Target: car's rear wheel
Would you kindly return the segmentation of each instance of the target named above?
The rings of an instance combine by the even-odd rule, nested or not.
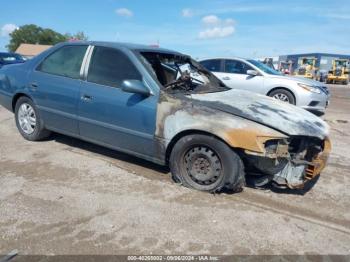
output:
[[[15,115],[16,125],[21,135],[26,139],[30,141],[36,141],[41,140],[45,138],[50,135],[50,132],[45,129],[44,128],[43,122],[37,109],[34,104],[32,100],[27,97],[21,97],[16,101],[15,111]]]
[[[283,89],[277,89],[273,91],[268,95],[271,97],[281,101],[289,103],[295,105],[295,99],[293,95],[290,91]]]
[[[243,163],[239,157],[230,147],[220,140],[210,136],[198,134],[184,136],[175,144],[170,157],[170,167],[174,180],[188,187],[203,191],[214,192],[218,192],[224,189],[235,191],[240,191],[244,184],[244,176]]]

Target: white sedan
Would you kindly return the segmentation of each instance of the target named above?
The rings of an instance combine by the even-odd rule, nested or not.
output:
[[[213,58],[200,61],[201,64],[207,69],[212,72],[223,82],[230,88],[246,90],[266,95],[303,108],[307,110],[320,113],[324,113],[329,101],[330,95],[326,86],[320,82],[303,78],[287,76],[275,70],[256,60],[239,58]]]

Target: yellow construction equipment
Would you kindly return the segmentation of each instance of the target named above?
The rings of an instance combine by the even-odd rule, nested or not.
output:
[[[299,66],[295,72],[294,75],[296,76],[300,76],[311,79],[316,79],[317,77],[317,72],[316,63],[317,59],[313,57],[304,57],[299,60],[300,61]]]
[[[345,84],[345,85],[349,84],[349,60],[345,59],[334,59],[332,63],[332,68],[328,73],[326,82],[329,83],[335,84],[338,83]]]

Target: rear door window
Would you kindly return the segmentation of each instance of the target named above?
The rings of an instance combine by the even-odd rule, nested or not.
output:
[[[125,80],[142,80],[142,76],[130,60],[124,53],[119,50],[113,48],[101,47],[95,47],[93,53],[88,72],[87,81],[103,85],[114,87],[120,87],[121,83]]]
[[[80,71],[83,59],[87,49],[86,45],[82,46],[64,46],[59,49],[50,55],[41,63],[37,69],[39,71],[51,74],[56,75],[77,79],[80,77]]]

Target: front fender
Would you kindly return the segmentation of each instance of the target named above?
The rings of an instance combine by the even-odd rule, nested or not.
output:
[[[156,135],[165,141],[165,147],[180,133],[189,130],[196,130],[212,134],[220,138],[233,148],[239,148],[260,153],[264,153],[264,144],[267,140],[274,139],[287,138],[284,134],[265,126],[249,120],[223,112],[203,106],[194,105],[184,100],[169,98],[168,96],[165,101],[163,96],[163,101],[159,102],[157,116],[157,126]]]

